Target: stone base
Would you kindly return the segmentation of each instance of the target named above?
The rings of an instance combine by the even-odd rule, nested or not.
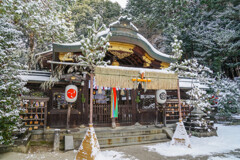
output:
[[[27,153],[30,147],[30,141],[31,135],[29,132],[26,136],[21,139],[19,139],[15,140],[15,141],[14,145],[0,145],[0,153],[11,152],[16,152]]]
[[[190,133],[192,136],[201,137],[205,137],[218,136],[216,130],[208,132],[202,132],[190,131],[192,132],[188,131],[187,131],[189,135]]]

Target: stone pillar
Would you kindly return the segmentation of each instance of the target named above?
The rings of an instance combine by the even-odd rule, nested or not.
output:
[[[60,129],[55,129],[54,136],[54,142],[53,147],[53,151],[59,151],[60,141]]]
[[[112,128],[115,129],[116,127],[116,125],[115,118],[112,118]]]

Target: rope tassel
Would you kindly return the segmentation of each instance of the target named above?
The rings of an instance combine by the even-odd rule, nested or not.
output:
[[[124,91],[125,90],[121,89],[121,93],[120,93],[123,97],[125,95]]]
[[[99,85],[98,94],[102,94],[102,90],[100,86]]]

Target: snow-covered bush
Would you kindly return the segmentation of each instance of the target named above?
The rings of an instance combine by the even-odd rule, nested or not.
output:
[[[237,82],[232,80],[228,78],[225,78],[217,77],[213,84],[212,83],[211,88],[213,91],[213,96],[218,98],[215,101],[215,105],[217,105],[219,113],[223,115],[227,115],[238,112],[240,108],[240,86]]]
[[[21,36],[21,32],[17,31],[16,28],[10,20],[3,16],[0,19],[0,77],[0,144],[11,144],[13,141],[13,132],[17,131],[20,125],[19,120],[19,116],[20,108],[19,110],[20,100],[19,95],[28,90],[24,86],[26,82],[22,82],[18,75],[19,75],[19,69],[22,69],[24,67],[18,62],[19,58],[18,53],[22,48],[20,36]]]

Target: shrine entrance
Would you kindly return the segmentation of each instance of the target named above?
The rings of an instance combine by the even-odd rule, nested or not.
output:
[[[94,102],[93,109],[93,120],[94,124],[101,126],[110,126],[112,121],[110,116],[111,114],[111,92],[110,88],[101,88],[101,92],[99,94],[99,89],[94,89],[93,104]],[[135,112],[135,107],[131,104],[135,103],[133,101],[132,94],[136,91],[124,89],[123,91],[119,90],[117,91],[118,103],[118,118],[116,119],[116,123],[120,125],[120,123],[124,125],[129,125],[134,124],[135,121],[133,117],[133,113]]]
[[[155,124],[161,124],[163,123],[163,119],[162,106],[159,106],[156,101],[156,90],[147,90],[145,93],[143,90],[137,92],[137,100],[139,97],[138,104],[138,109],[137,107],[138,115],[138,121],[139,123],[144,125]]]

